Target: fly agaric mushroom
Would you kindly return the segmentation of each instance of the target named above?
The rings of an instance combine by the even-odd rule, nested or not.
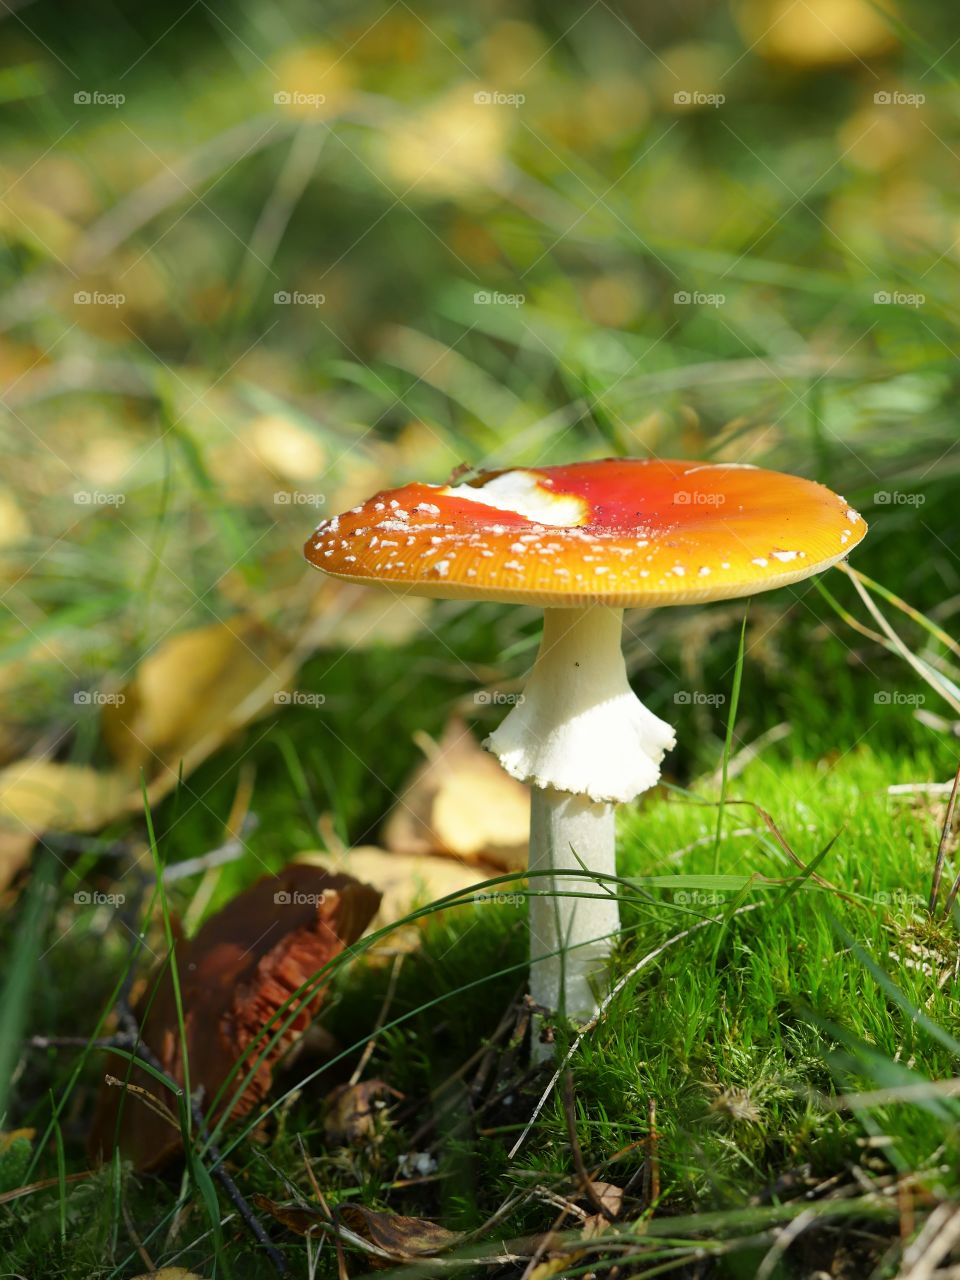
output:
[[[658,782],[662,755],[676,743],[673,730],[643,706],[629,686],[621,646],[623,608],[689,604],[747,596],[806,578],[842,560],[866,534],[865,522],[842,498],[817,483],[744,464],[610,459],[570,465],[485,472],[466,482],[442,486],[414,483],[378,494],[361,505],[321,523],[304,548],[309,562],[338,578],[431,597],[474,599],[541,606],[546,611],[541,645],[522,697],[484,744],[510,774],[532,786],[529,866],[539,877],[530,898],[531,994],[537,1004],[577,1018],[595,1010],[598,978],[620,924],[617,899],[609,877],[615,876],[615,805],[629,801]]]

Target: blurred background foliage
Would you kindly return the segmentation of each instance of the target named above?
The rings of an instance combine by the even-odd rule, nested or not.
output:
[[[843,0],[569,6],[488,3],[477,8],[243,3],[224,13],[202,0],[190,5],[9,6],[3,19],[0,297],[2,408],[0,685],[4,690],[3,759],[37,756],[166,774],[220,746],[215,725],[279,664],[311,663],[300,686],[325,690],[325,709],[271,706],[260,773],[299,798],[311,835],[316,810],[334,810],[346,839],[361,839],[380,818],[410,764],[413,730],[438,731],[458,697],[482,721],[472,691],[522,674],[535,641],[535,614],[452,602],[390,611],[305,569],[299,548],[315,521],[384,485],[445,478],[454,465],[533,465],[614,453],[747,460],[820,479],[844,494],[874,526],[855,563],[949,628],[960,601],[957,547],[956,319],[960,221],[947,175],[960,154],[952,11]],[[869,733],[891,748],[950,739],[953,724],[872,699],[891,680],[911,688],[902,665],[847,629],[810,583],[755,602],[749,619],[744,734],[790,722],[786,754],[846,748]],[[723,731],[723,709],[673,704],[677,689],[727,687],[741,609],[724,606],[629,617],[630,661],[654,709],[682,722],[673,778],[714,762]],[[160,660],[134,742],[85,691],[119,689],[151,654]],[[229,808],[231,765],[213,767],[211,811]],[[171,639],[206,626],[208,638],[169,653]],[[830,590],[856,611],[849,585],[831,574]]]

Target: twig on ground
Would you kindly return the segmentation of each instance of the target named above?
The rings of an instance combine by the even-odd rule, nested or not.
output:
[[[949,837],[952,829],[960,782],[960,763],[958,763],[946,812],[937,851],[929,903],[929,915],[934,915]],[[944,914],[948,919],[953,904],[960,889],[960,874],[958,874],[945,902]]]
[[[645,1207],[651,1207],[659,1200],[660,1192],[659,1142],[656,1124],[656,1100],[652,1097],[648,1099],[648,1125],[647,1148],[644,1164],[643,1181],[643,1194]]]
[[[600,1213],[607,1221],[614,1222],[615,1216],[597,1193],[584,1161],[577,1132],[573,1074],[569,1067],[564,1071],[562,1096],[570,1150],[581,1191],[596,1212]]]

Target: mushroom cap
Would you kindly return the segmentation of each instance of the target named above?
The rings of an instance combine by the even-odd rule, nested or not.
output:
[[[350,511],[323,521],[305,545],[307,560],[338,578],[432,597],[467,598],[558,607],[576,607],[595,602],[615,607],[676,605],[746,596],[804,579],[840,561],[866,536],[866,522],[844,499],[816,482],[743,464],[644,459],[609,459],[549,467],[485,472],[454,486],[414,483],[381,492]]]

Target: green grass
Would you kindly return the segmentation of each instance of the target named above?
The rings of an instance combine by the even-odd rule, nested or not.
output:
[[[955,963],[953,924],[929,921],[923,909],[939,832],[931,806],[888,796],[887,786],[937,773],[938,761],[922,754],[892,758],[862,745],[833,762],[807,765],[759,759],[729,785],[718,876],[712,874],[717,788],[668,792],[637,807],[621,823],[620,873],[631,881],[615,975],[623,974],[677,933],[712,917],[721,918],[671,946],[623,987],[599,1027],[582,1038],[573,1055],[579,1141],[594,1176],[623,1185],[642,1176],[648,1099],[657,1100],[661,1188],[657,1218],[687,1211],[710,1214],[782,1201],[785,1222],[796,1192],[769,1194],[792,1176],[812,1187],[856,1165],[869,1176],[915,1170],[918,1182],[942,1195],[953,1187],[960,1105],[947,1098],[874,1106],[856,1113],[831,1105],[833,1095],[949,1077],[956,1074],[960,1027],[951,990],[939,980]],[[474,1121],[455,1071],[491,1034],[522,983],[526,947],[523,909],[470,903],[428,928],[421,952],[406,958],[367,1076],[383,1078],[403,1093],[378,1141],[354,1151],[323,1153],[322,1098],[345,1068],[324,1072],[279,1108],[266,1143],[246,1141],[232,1152],[241,1188],[276,1198],[311,1197],[297,1143],[304,1141],[330,1204],[348,1200],[439,1219],[452,1229],[476,1230],[512,1191],[521,1199],[497,1231],[518,1237],[544,1222],[543,1187],[569,1193],[572,1173],[564,1112],[554,1091],[515,1160],[504,1159],[547,1080],[519,1081],[514,1094]],[[116,1225],[114,1199],[105,1196],[88,1222],[91,1187],[84,1184],[62,1188],[70,1239],[69,1257],[60,1241],[56,1198],[29,1200],[27,1236],[11,1223],[6,1244],[15,1268],[43,1255],[51,1274],[77,1267],[79,1238],[93,1255]],[[388,973],[382,968],[344,973],[324,1020],[345,1046],[361,1046],[384,999]],[[123,1196],[138,1214],[161,1221],[174,1210],[174,1183],[124,1178]],[[394,1189],[397,1161],[426,1120],[431,1122],[415,1149],[432,1153],[439,1176],[421,1188]],[[805,865],[837,836],[815,873],[844,892],[817,886],[790,861],[752,807],[736,803],[741,796],[768,811],[784,841]],[[200,1242],[185,1254],[202,1271],[207,1248]],[[79,963],[66,942],[57,951],[61,965]],[[754,1226],[748,1214],[732,1234],[750,1238]],[[191,1219],[184,1243],[202,1231],[202,1218]],[[706,1237],[714,1238],[721,1220],[707,1217]],[[299,1068],[285,1082],[290,1089],[305,1075]],[[887,990],[871,966],[890,974]],[[738,887],[755,876],[771,882]],[[45,1068],[32,1054],[32,1074]]]

